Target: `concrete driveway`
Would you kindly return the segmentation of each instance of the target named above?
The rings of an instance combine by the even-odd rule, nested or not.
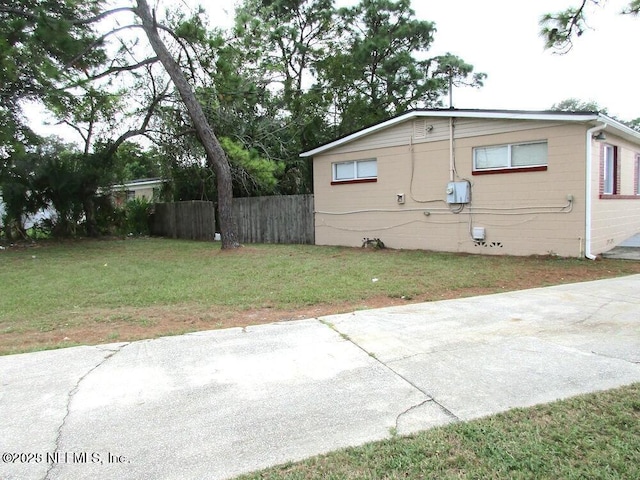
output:
[[[629,277],[478,297],[364,311],[315,319],[215,331],[149,340],[0,357],[0,446],[2,479],[223,479],[256,469],[386,437],[396,430],[402,434],[457,421],[464,421],[519,406],[525,406],[640,381],[640,274]]]

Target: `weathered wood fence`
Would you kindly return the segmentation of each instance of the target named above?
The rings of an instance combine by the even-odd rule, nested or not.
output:
[[[151,232],[153,235],[174,238],[197,240],[214,240],[215,234],[215,210],[213,202],[205,201],[187,201],[183,202],[159,203],[154,204],[154,213],[151,224]]]
[[[233,198],[233,212],[238,234],[238,240],[243,243],[315,244],[314,219],[314,195],[288,195],[280,196]],[[213,202],[199,201],[187,201],[189,202],[157,203],[151,224],[151,234],[159,236],[198,240],[213,240],[215,235],[215,215]]]
[[[285,196],[274,196],[239,198],[233,198],[233,212],[236,223],[240,243],[270,243],[293,244],[315,244],[314,217],[314,195],[287,195]]]

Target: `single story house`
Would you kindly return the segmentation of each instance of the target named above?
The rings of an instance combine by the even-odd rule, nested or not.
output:
[[[365,239],[379,239],[390,248],[492,254],[527,255],[540,254],[593,258],[640,232],[640,133],[605,115],[589,112],[525,111],[437,109],[410,111],[300,154],[313,159],[315,206],[315,243],[323,245],[361,246]]]
[[[119,185],[113,185],[111,188],[112,195],[116,204],[121,205],[130,200],[139,199],[145,199],[150,202],[158,198],[162,186],[166,181],[160,178],[147,178],[143,179],[138,179]]]

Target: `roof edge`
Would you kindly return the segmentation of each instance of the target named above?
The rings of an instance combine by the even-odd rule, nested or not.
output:
[[[369,126],[336,139],[304,152],[300,153],[300,157],[307,158],[348,143],[371,134],[377,131],[385,129],[413,118],[423,117],[505,119],[522,120],[533,120],[546,121],[551,120],[567,122],[594,122],[599,121],[620,131],[628,137],[640,142],[640,133],[628,127],[620,122],[598,112],[586,111],[567,112],[557,111],[493,110],[469,109],[415,109]]]

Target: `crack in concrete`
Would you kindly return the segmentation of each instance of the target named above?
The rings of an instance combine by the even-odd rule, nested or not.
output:
[[[62,421],[58,428],[56,438],[54,444],[54,453],[58,451],[60,447],[60,442],[64,428],[70,415],[70,405],[82,382],[86,378],[93,372],[118,353],[131,343],[124,343],[117,346],[113,349],[109,348],[98,348],[98,350],[109,353],[101,360],[80,377],[68,394],[66,406],[66,411]],[[57,464],[55,463],[51,463],[46,472],[42,480],[49,480],[50,476]]]
[[[570,326],[586,323],[593,318],[602,310],[612,304],[615,300],[612,299],[607,301],[594,310],[594,311],[587,315],[582,319],[574,322],[569,323]]]
[[[427,397],[425,400],[408,408],[404,411],[397,415],[395,423],[396,431],[399,418],[410,411],[423,405],[427,402],[432,402],[439,407],[442,411],[444,413],[456,423],[462,420],[434,397],[397,371],[377,357],[376,357],[374,352],[370,352],[357,343],[349,336],[339,331],[337,327],[333,324],[318,318],[319,322],[331,329],[341,336],[345,340],[349,342],[375,360],[381,365],[415,389]]]
[[[413,405],[397,415],[395,422],[395,432],[397,433],[399,430],[399,424],[401,417],[402,417],[410,412],[427,404],[432,403],[438,407],[441,411],[455,423],[460,422],[460,418],[433,398],[424,392],[423,390],[419,389],[421,392],[429,397],[421,402],[417,404]]]
[[[633,364],[635,365],[640,364],[640,360],[634,360],[623,358],[618,356],[610,355],[593,350],[589,352],[594,355],[606,358],[623,361],[629,363]]]

